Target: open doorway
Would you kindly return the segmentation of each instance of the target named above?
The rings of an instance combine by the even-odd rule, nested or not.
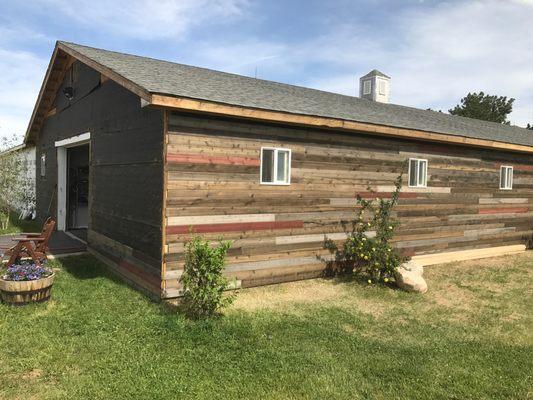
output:
[[[55,146],[57,150],[57,228],[60,231],[66,231],[80,239],[86,242],[87,236],[87,231],[90,220],[89,199],[90,155],[90,132],[85,133],[55,142]]]
[[[66,229],[76,236],[85,241],[87,237],[87,230],[89,222],[89,144],[73,147],[67,149],[67,216]]]

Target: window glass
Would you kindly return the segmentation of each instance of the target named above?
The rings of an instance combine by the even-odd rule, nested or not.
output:
[[[288,180],[287,178],[288,176],[288,159],[289,153],[286,151],[279,150],[278,152],[277,171],[277,175],[276,180],[279,182],[285,182],[285,184]]]
[[[275,151],[272,149],[263,149],[262,154],[262,176],[261,178],[262,182],[274,182],[274,155]]]
[[[41,177],[45,177],[46,173],[46,155],[44,154],[41,155],[40,164],[40,173]]]
[[[419,163],[418,183],[419,186],[426,186],[426,179],[427,165],[427,161],[423,160],[420,160]]]
[[[413,159],[410,160],[409,177],[409,186],[416,186],[417,178],[417,160]]]

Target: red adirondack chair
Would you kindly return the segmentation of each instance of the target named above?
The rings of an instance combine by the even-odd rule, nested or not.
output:
[[[8,267],[14,264],[22,258],[31,258],[36,265],[39,265],[46,260],[49,240],[55,227],[56,221],[50,217],[45,222],[41,233],[24,233],[19,236],[12,238],[13,241],[19,242],[5,253],[5,255],[10,257],[6,267]]]

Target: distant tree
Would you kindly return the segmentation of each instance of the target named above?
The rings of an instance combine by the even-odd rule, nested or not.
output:
[[[533,124],[528,124],[527,127],[527,129],[532,130],[533,130]]]
[[[10,215],[14,210],[15,206],[20,200],[23,195],[19,184],[21,171],[23,170],[22,160],[16,151],[7,151],[14,147],[17,143],[17,136],[8,138],[4,137],[0,139],[0,229],[4,230],[9,227],[10,219]]]
[[[450,114],[499,123],[504,124],[509,124],[507,117],[512,111],[512,107],[515,100],[514,98],[508,98],[504,96],[489,95],[482,92],[477,93],[470,93],[465,97],[461,99],[461,104],[452,109],[448,110]]]

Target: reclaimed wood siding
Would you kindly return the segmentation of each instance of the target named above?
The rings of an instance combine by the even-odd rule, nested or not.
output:
[[[327,255],[322,246],[325,236],[341,241],[345,236],[341,222],[354,216],[355,195],[376,196],[368,190],[369,185],[380,196],[390,196],[394,188],[393,183],[409,157],[426,158],[429,163],[427,188],[408,188],[406,170],[404,176],[404,185],[395,214],[402,221],[394,244],[405,254],[414,255],[524,243],[524,238],[533,234],[533,157],[520,154],[383,138],[373,136],[287,127],[202,117],[174,113],[169,116],[166,152],[166,173],[165,236],[163,275],[164,298],[179,295],[179,278],[182,272],[184,244],[191,229],[213,240],[221,237],[234,241],[228,257],[227,274],[239,280],[244,287],[318,276],[325,267],[316,255]],[[262,146],[290,148],[292,152],[291,184],[287,186],[260,185],[259,180],[260,150]],[[501,164],[514,166],[514,190],[499,190],[499,169]]]

